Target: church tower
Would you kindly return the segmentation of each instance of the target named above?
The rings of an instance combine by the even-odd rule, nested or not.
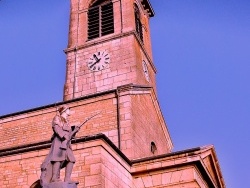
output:
[[[172,150],[173,145],[158,103],[156,93],[156,83],[155,79],[156,71],[152,58],[152,54],[150,36],[149,19],[155,15],[149,0],[71,0],[71,5],[68,46],[65,52],[67,56],[66,71],[66,79],[64,89],[64,99],[65,101],[97,95],[100,99],[108,92],[114,91],[117,98],[117,111],[118,141],[112,140],[121,151],[127,156],[132,159],[159,154],[168,153]],[[104,108],[103,104],[98,106],[100,109]],[[108,127],[106,123],[103,127]],[[113,129],[108,129],[109,132]]]
[[[0,169],[1,173],[0,188],[21,187],[40,188],[40,177],[46,171],[41,172],[41,165],[50,151],[52,130],[51,120],[58,114],[57,108],[64,105],[69,106],[71,113],[69,121],[72,126],[81,124],[88,117],[94,117],[83,126],[72,140],[72,149],[76,159],[72,175],[73,179],[79,181],[78,188],[173,188],[181,187],[186,188],[226,188],[222,175],[214,147],[210,146],[197,147],[180,151],[172,152],[173,145],[157,99],[155,78],[156,72],[152,57],[150,37],[149,19],[155,15],[149,0],[71,0],[69,34],[68,46],[65,52],[67,57],[66,66],[66,78],[64,88],[64,100],[56,104],[51,104],[6,115],[0,116]],[[61,177],[66,176],[62,172]]]
[[[111,90],[123,85],[130,84],[152,87],[156,93],[155,79],[156,69],[153,63],[150,37],[149,18],[154,16],[154,12],[148,0],[83,0],[71,0],[70,25],[68,46],[65,52],[67,55],[67,70],[64,94],[64,99],[68,100],[95,93]]]

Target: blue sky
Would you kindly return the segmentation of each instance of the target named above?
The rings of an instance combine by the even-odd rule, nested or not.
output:
[[[158,70],[157,77],[158,98],[175,146],[175,151],[210,144],[214,144],[227,187],[232,188],[238,187],[243,188],[250,188],[250,183],[247,181],[249,177],[250,162],[249,158],[250,152],[249,146],[250,142],[250,83],[250,0],[211,0],[207,1],[201,0],[150,0],[156,14],[151,20],[151,28],[154,62]],[[2,115],[62,101],[63,86],[65,77],[65,55],[63,51],[67,45],[69,13],[69,0],[0,0],[0,63],[1,67],[0,72],[1,91],[0,96],[1,101],[0,114]]]

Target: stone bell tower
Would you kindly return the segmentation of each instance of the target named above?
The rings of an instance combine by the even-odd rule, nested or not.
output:
[[[172,142],[159,106],[157,101],[155,77],[156,71],[152,58],[152,54],[150,36],[149,19],[154,16],[154,12],[149,1],[147,0],[71,0],[69,35],[68,46],[65,52],[67,56],[67,69],[64,93],[64,100],[66,101],[98,94],[101,98],[105,92],[115,91],[115,95],[119,97],[118,102],[118,126],[122,126],[122,132],[119,132],[117,145],[128,157],[135,158],[142,156],[150,156],[156,154],[170,152],[172,148]],[[151,151],[153,147],[158,149],[155,151]],[[101,104],[99,108],[104,108]],[[126,128],[127,133],[123,132]],[[125,146],[124,142],[129,143]],[[121,104],[124,100],[126,102]]]
[[[153,10],[148,0],[118,0],[114,1],[108,0],[71,0],[70,22],[68,48],[64,51],[67,55],[67,70],[64,94],[64,99],[67,100],[105,91],[113,89],[126,84],[133,84],[153,87],[156,92],[155,79],[156,69],[153,62],[152,57],[149,22],[150,17],[154,16]]]

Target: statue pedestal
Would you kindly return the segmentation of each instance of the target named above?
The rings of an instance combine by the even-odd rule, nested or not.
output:
[[[51,183],[50,183],[46,185],[43,186],[43,188],[77,188],[77,183],[73,183],[61,182],[53,182]]]

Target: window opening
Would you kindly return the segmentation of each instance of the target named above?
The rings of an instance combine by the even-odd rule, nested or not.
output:
[[[135,3],[134,5],[135,19],[135,21],[136,31],[140,38],[143,43],[143,32],[141,20],[140,16],[140,12],[138,7]]]
[[[151,152],[154,154],[157,149],[156,145],[152,140],[151,145]]]
[[[103,36],[113,33],[114,33],[114,22],[113,3],[111,2],[109,2],[107,3],[92,7],[88,10],[88,38],[89,40],[97,38]]]

